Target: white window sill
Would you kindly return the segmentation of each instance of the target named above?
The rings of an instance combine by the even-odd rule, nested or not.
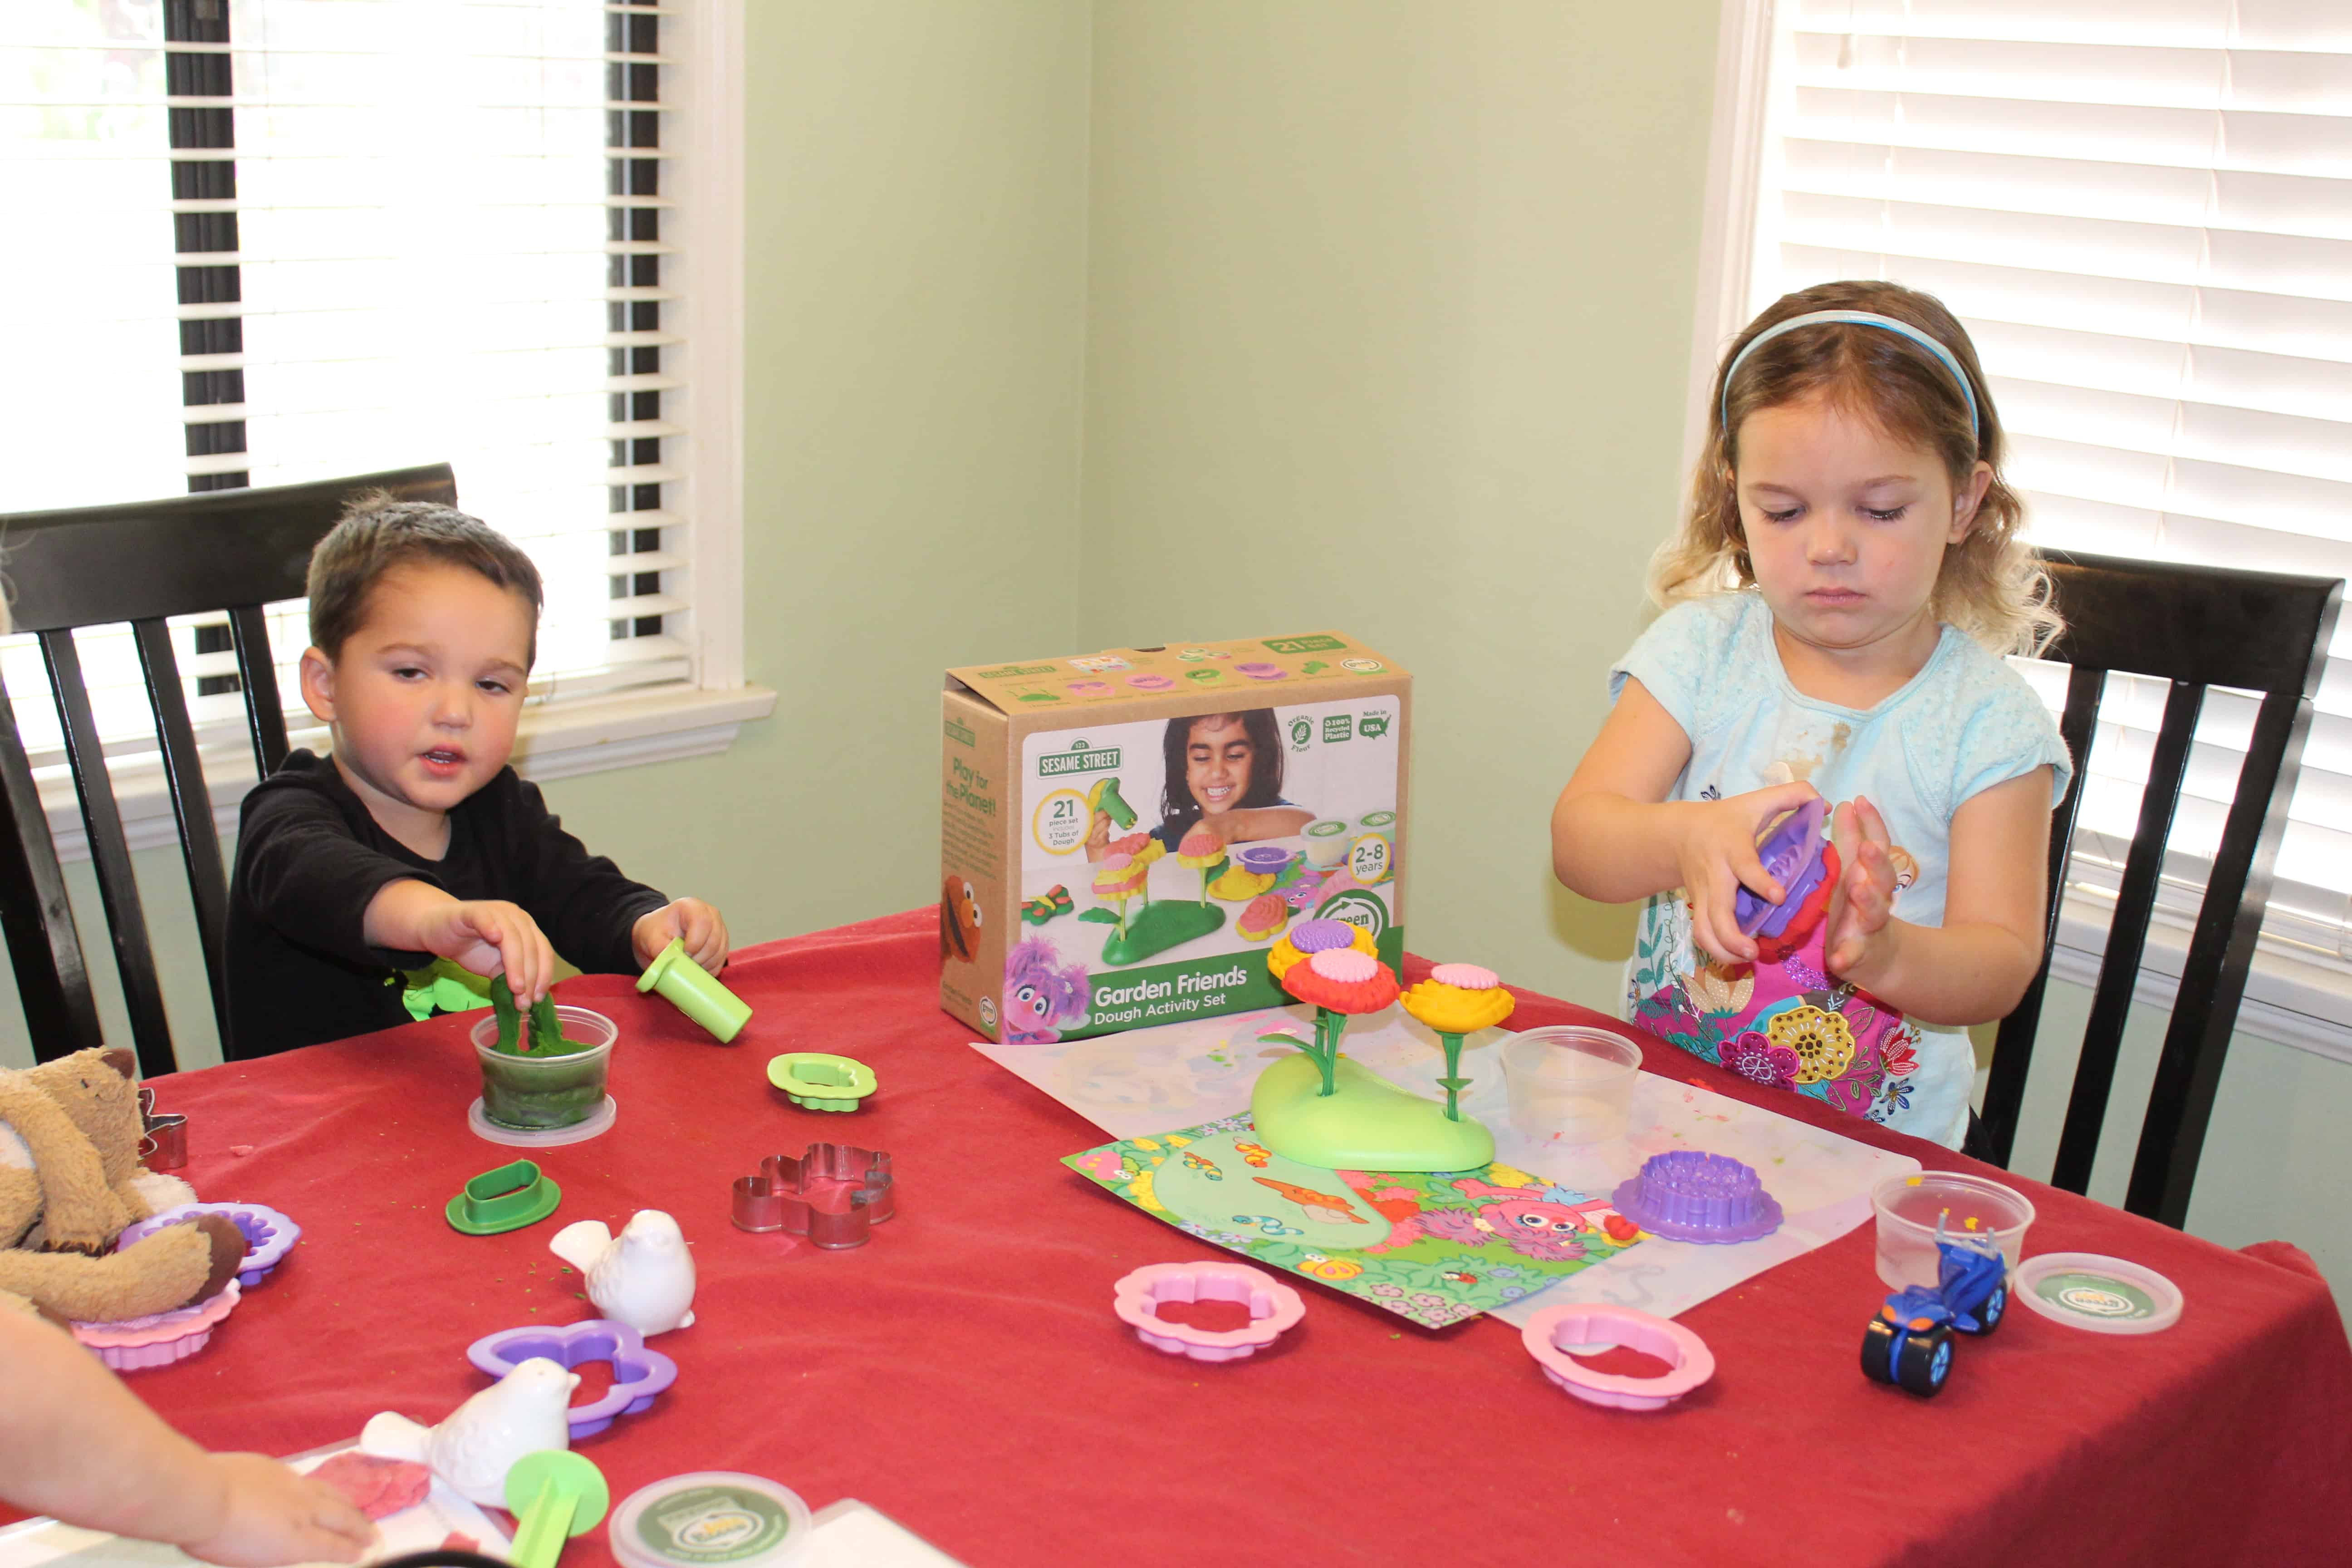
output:
[[[2352,1065],[2352,969],[2340,956],[2266,933],[2260,940],[2237,1017],[2239,1031]],[[2089,989],[2096,984],[2114,903],[2077,883],[2069,886],[2061,910],[2059,933],[2051,965],[2052,977]],[[2160,908],[2154,912],[2134,991],[2135,1005],[2172,1009],[2194,922],[2179,912]]]
[[[770,715],[777,699],[770,688],[751,686],[723,690],[655,689],[530,707],[521,720],[513,763],[522,776],[541,782],[638,764],[719,753],[730,749],[742,723]],[[116,759],[111,771],[126,838],[133,851],[174,845],[176,834],[167,785],[152,752]],[[242,735],[203,749],[216,826],[225,842],[235,836],[242,800],[257,781],[250,749]],[[88,860],[89,847],[68,772],[61,768],[36,774],[60,861]],[[325,730],[316,726],[291,731],[289,742],[295,747],[324,750]]]

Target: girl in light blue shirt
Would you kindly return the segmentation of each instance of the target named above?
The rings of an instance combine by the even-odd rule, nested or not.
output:
[[[1967,334],[1937,300],[1890,283],[1831,283],[1782,298],[1740,334],[1717,379],[1713,424],[1685,526],[1654,563],[1652,590],[1667,609],[1612,669],[1612,710],[1560,797],[1551,825],[1555,871],[1567,887],[1596,900],[1646,900],[1628,981],[1628,1016],[1678,1045],[1742,1074],[1957,1148],[1968,1129],[1974,1062],[1965,1026],[2000,1017],[2016,1004],[2042,960],[2049,821],[2073,768],[2047,710],[2001,655],[2040,651],[2059,629],[2048,583],[2020,537],[2022,504],[2000,478],[2002,433]],[[1740,886],[1774,903],[1784,894],[1758,858],[1758,835],[1815,795],[1831,801],[1840,874],[1811,940],[1789,951],[1741,933],[1732,912]]]

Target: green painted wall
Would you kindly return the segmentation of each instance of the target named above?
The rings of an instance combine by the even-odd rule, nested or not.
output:
[[[1631,939],[1631,911],[1589,906],[1550,883],[1546,824],[1551,799],[1603,714],[1602,669],[1642,625],[1642,563],[1673,517],[1715,47],[1714,0],[1623,8],[1535,1],[1466,7],[1349,0],[793,5],[751,6],[748,675],[781,691],[778,713],[722,756],[557,782],[549,794],[583,837],[651,880],[719,901],[742,942],[761,940],[926,902],[936,873],[935,689],[944,666],[1111,645],[1344,626],[1418,674],[1410,934],[1420,952],[1479,958],[1528,983],[1606,1008]],[[2228,1245],[2284,1235],[2352,1281],[2352,1213],[2326,1132],[2352,1122],[2352,1068],[2241,1036],[2217,1110],[2191,1227]],[[172,850],[141,858],[189,1060],[209,1059],[203,993]],[[2087,994],[2054,984],[2020,1168],[2046,1171]],[[2163,1016],[2136,1019],[2112,1126],[2129,1140]],[[0,1061],[27,1059],[12,998],[0,995]],[[2121,1158],[2102,1165],[2101,1195],[2120,1195]],[[101,930],[78,867],[85,936]]]

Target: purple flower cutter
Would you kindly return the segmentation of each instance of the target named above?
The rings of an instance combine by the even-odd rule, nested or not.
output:
[[[501,1381],[527,1359],[542,1356],[570,1369],[602,1360],[612,1366],[612,1384],[604,1397],[568,1410],[569,1437],[575,1441],[605,1430],[620,1416],[645,1412],[677,1378],[677,1363],[663,1353],[646,1349],[639,1331],[618,1321],[596,1319],[564,1326],[534,1325],[486,1335],[469,1346],[466,1354],[474,1367]]]
[[[203,1214],[219,1214],[232,1220],[245,1238],[248,1248],[239,1264],[237,1281],[243,1289],[250,1290],[267,1280],[301,1236],[300,1226],[278,1211],[258,1205],[234,1203],[200,1203],[172,1207],[126,1227],[117,1237],[116,1250],[121,1250],[170,1225],[190,1221]]]
[[[1762,1186],[1755,1170],[1734,1158],[1691,1150],[1677,1150],[1651,1156],[1637,1174],[1617,1187],[1611,1201],[1619,1214],[1648,1232],[1667,1239],[1700,1243],[1731,1243],[1756,1239],[1779,1228],[1783,1217],[1780,1205]]]
[[[1736,892],[1735,918],[1738,930],[1745,935],[1779,937],[1826,873],[1826,858],[1821,854],[1829,805],[1817,796],[1780,818],[1759,841],[1759,857],[1768,873],[1781,886],[1786,896],[1779,904],[1769,902],[1743,886]]]

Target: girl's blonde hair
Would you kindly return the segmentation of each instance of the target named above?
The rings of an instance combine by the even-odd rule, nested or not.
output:
[[[1748,415],[1819,396],[1866,417],[1890,437],[1928,447],[1941,458],[1956,489],[1965,486],[1978,461],[1989,463],[1993,474],[1967,537],[1946,551],[1932,600],[1933,612],[1998,652],[2039,655],[2063,629],[2051,580],[2022,539],[2023,503],[2000,475],[2006,441],[1972,344],[1956,318],[1934,297],[1887,281],[1851,280],[1822,284],[1784,296],[1748,324],[1726,353],[1709,398],[1710,430],[1693,479],[1689,510],[1676,535],[1659,549],[1651,565],[1650,592],[1661,605],[1751,585],[1755,581],[1736,493],[1736,432]],[[1830,310],[1866,310],[1906,322],[1943,344],[1965,370],[1979,414],[1972,437],[1969,405],[1949,371],[1929,350],[1881,325],[1827,322],[1795,329],[1765,342],[1741,363],[1740,352],[1760,333],[1792,316]],[[1727,388],[1724,375],[1736,362],[1739,373]]]

